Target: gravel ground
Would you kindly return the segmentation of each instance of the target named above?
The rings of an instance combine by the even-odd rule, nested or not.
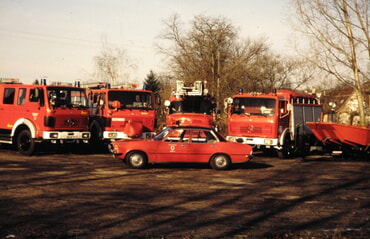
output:
[[[0,156],[0,239],[11,238],[79,238],[181,238],[185,239],[196,238],[370,238],[370,191],[369,187],[370,175],[370,160],[334,158],[326,156],[314,156],[303,162],[300,158],[281,160],[276,157],[257,153],[254,159],[246,164],[235,165],[229,171],[214,171],[208,165],[186,164],[177,164],[155,165],[143,170],[130,169],[107,153],[91,154],[82,153],[75,151],[57,154],[52,152],[42,153],[29,157],[22,156],[13,150],[1,148]]]

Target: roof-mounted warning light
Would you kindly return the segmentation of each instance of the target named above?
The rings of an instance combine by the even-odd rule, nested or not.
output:
[[[73,84],[72,83],[64,82],[52,82],[51,85],[56,86],[73,86]],[[45,86],[46,84],[46,79],[45,81]]]
[[[138,84],[134,83],[125,83],[121,85],[117,88],[124,89],[138,89]]]
[[[9,78],[0,78],[0,83],[7,84],[22,84],[19,79]]]

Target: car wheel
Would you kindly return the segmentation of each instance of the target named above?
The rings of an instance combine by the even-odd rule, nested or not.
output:
[[[223,154],[217,154],[211,157],[210,164],[213,169],[220,170],[224,170],[228,169],[231,163],[230,159],[227,155]]]
[[[35,148],[35,142],[31,135],[30,131],[28,130],[21,130],[17,136],[16,141],[16,145],[19,152],[23,155],[30,156],[34,152]]]
[[[138,151],[132,151],[134,152],[130,152],[126,157],[126,163],[129,167],[137,169],[141,169],[146,167],[147,163],[147,159],[146,155],[142,152]]]

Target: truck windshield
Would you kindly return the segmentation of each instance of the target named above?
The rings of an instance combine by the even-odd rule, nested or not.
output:
[[[48,99],[50,103],[53,107],[59,107],[80,108],[87,108],[87,100],[86,96],[85,91],[84,89],[80,89],[64,87],[48,87],[47,89]]]
[[[147,92],[133,91],[109,91],[108,95],[109,107],[113,109],[112,102],[115,101],[119,101],[120,103],[120,109],[139,109],[152,110],[153,108],[152,96],[151,93]]]
[[[185,97],[178,100],[172,101],[170,105],[170,109],[169,113],[171,114],[176,113],[198,113],[207,114],[209,115],[213,113],[215,104],[213,103],[211,98],[206,96],[185,96]]]
[[[276,100],[274,99],[268,98],[246,97],[241,97],[239,98],[234,98],[233,103],[232,112],[233,114],[258,115],[273,116],[275,113],[276,104]]]

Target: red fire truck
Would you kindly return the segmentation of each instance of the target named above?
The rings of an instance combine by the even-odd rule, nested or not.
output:
[[[88,120],[89,114],[86,94],[84,89],[70,85],[56,84],[58,85],[46,85],[46,80],[42,80],[42,85],[27,85],[12,81],[0,81],[0,143],[15,144],[19,152],[24,155],[30,155],[34,153],[36,144],[42,142],[61,143],[88,143],[90,136],[88,129]]]
[[[177,81],[176,87],[176,91],[172,93],[170,99],[165,101],[166,111],[166,126],[173,126],[177,125],[188,126],[194,126],[207,127],[211,128],[215,127],[215,106],[214,99],[208,94],[208,90],[205,83],[204,90],[203,87],[202,81],[195,81],[193,85],[189,86],[185,86],[183,81]]]
[[[143,138],[151,137],[154,133],[156,124],[156,103],[154,93],[148,90],[135,89],[136,85],[133,84],[124,86],[111,87],[109,83],[90,83],[85,85],[88,89],[88,97],[91,102],[90,114],[91,116],[89,126],[91,134],[92,142],[109,142],[120,139]]]
[[[272,149],[277,150],[279,158],[284,158],[289,157],[302,150],[308,150],[314,143],[314,138],[311,131],[304,122],[316,122],[320,121],[322,108],[317,99],[309,94],[299,93],[289,90],[276,90],[271,93],[266,94],[254,93],[243,93],[241,89],[240,93],[228,99],[229,106],[228,111],[228,133],[227,140],[234,141],[255,146],[256,149],[267,150]]]

